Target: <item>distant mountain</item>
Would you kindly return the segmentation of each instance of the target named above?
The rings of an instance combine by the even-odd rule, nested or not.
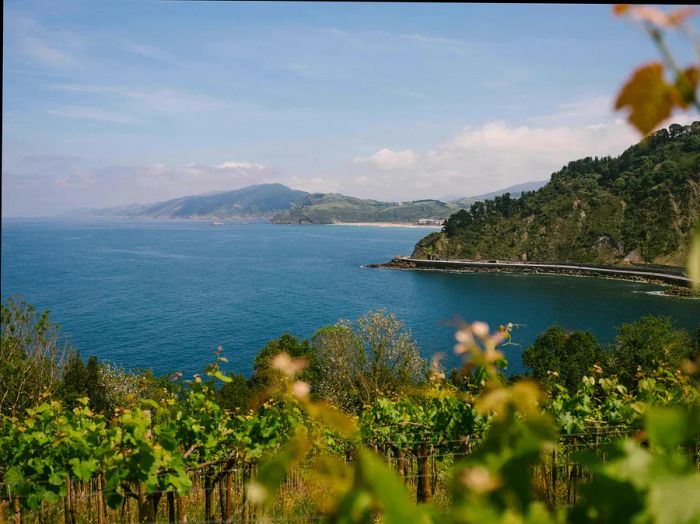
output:
[[[437,198],[436,200],[438,200],[444,202],[453,202],[461,199],[465,197],[464,196],[460,194],[448,194],[450,195],[445,195]]]
[[[225,219],[268,218],[281,211],[290,209],[294,203],[303,199],[309,194],[303,191],[291,189],[281,184],[261,184],[243,188],[238,190],[212,193],[202,195],[182,197],[162,202],[142,205],[136,204],[99,210],[92,210],[87,213],[92,216],[135,218],[210,218]]]
[[[272,223],[297,224],[324,224],[340,222],[416,222],[421,219],[429,219],[440,220],[447,217],[459,209],[457,205],[430,199],[405,202],[385,202],[351,197],[335,193],[317,193],[306,196],[303,200],[296,203],[289,211],[277,214],[272,219]]]
[[[510,186],[506,188],[483,194],[474,196],[451,199],[449,201],[467,209],[474,202],[487,200],[509,193],[512,198],[517,198],[521,196],[523,192],[531,191],[535,191],[547,184],[547,181],[532,181]]]
[[[593,158],[589,157],[571,162],[551,177],[551,181],[536,191],[529,192],[517,199],[505,195],[473,204],[469,210],[464,209],[449,217],[442,231],[427,236],[416,245],[413,256],[419,258],[447,258],[521,260],[544,262],[573,262],[611,264],[626,262],[685,265],[694,225],[700,216],[700,121],[688,126],[674,124],[653,134],[616,157]]]
[[[260,184],[232,191],[217,192],[177,198],[162,202],[143,204],[133,204],[103,209],[83,209],[70,212],[69,216],[125,218],[184,219],[265,219],[277,223],[291,223],[378,222],[416,222],[422,219],[432,219],[438,221],[471,204],[471,200],[463,199],[453,202],[429,199],[401,202],[387,202],[368,199],[361,199],[336,193],[310,193],[292,189],[281,184]],[[510,189],[522,191],[527,183],[500,191],[505,192]]]

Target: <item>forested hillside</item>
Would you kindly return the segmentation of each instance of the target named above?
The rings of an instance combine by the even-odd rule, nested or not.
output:
[[[309,223],[324,224],[338,222],[414,222],[420,219],[445,219],[461,207],[456,204],[442,202],[438,200],[428,199],[397,203],[355,198],[335,193],[317,193],[310,195],[294,205],[292,209],[288,212],[281,213],[273,217],[272,221],[276,223],[302,224]]]
[[[203,195],[187,196],[177,198],[162,202],[140,205],[130,205],[113,208],[89,211],[88,215],[99,216],[133,218],[176,218],[180,219],[199,218],[260,218],[269,217],[273,214],[290,208],[294,203],[303,199],[308,193],[290,188],[281,184],[274,183],[255,185],[236,190]]]
[[[473,204],[469,210],[462,210],[449,217],[442,231],[427,236],[416,245],[413,256],[419,258],[514,259],[534,261],[562,261],[596,263],[650,263],[684,265],[695,220],[700,216],[700,121],[688,126],[673,124],[628,149],[617,158],[585,158],[571,162],[552,176],[549,183],[537,191],[525,193],[516,200],[508,194]]]

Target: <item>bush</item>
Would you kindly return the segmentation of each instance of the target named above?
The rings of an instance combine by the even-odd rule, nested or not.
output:
[[[562,384],[570,391],[574,391],[578,386],[581,379],[592,366],[603,359],[604,355],[593,334],[585,331],[568,331],[558,326],[553,326],[538,336],[533,345],[529,346],[523,354],[523,361],[525,365],[532,369],[534,378],[544,386],[554,382]]]
[[[417,346],[404,326],[394,315],[378,309],[359,318],[354,326],[347,321],[341,321],[334,325],[320,329],[312,338],[312,346],[318,360],[319,372],[318,393],[346,411],[357,412],[380,396],[392,396],[416,385],[425,375],[425,362],[420,356]]]
[[[49,321],[49,311],[39,314],[33,306],[18,298],[11,298],[1,307],[0,338],[0,414],[9,415],[20,415],[27,409],[37,404],[42,398],[52,396],[57,390],[60,384],[63,365],[69,352],[66,346],[61,343],[58,326]]]
[[[247,411],[252,398],[253,391],[245,377],[239,374],[230,374],[231,382],[225,383],[221,388],[216,391],[216,396],[217,402],[222,409],[233,411]]]
[[[300,375],[300,379],[304,380],[313,384],[317,381],[317,363],[309,342],[305,340],[302,341],[288,333],[284,333],[281,337],[270,341],[262,348],[256,357],[254,363],[254,369],[251,381],[256,389],[261,389],[279,384],[282,379],[281,373],[273,368],[270,363],[272,358],[281,353],[286,353],[293,358],[304,358],[307,362],[307,369]]]
[[[611,371],[617,373],[622,384],[632,391],[636,389],[639,373],[646,374],[653,372],[661,365],[673,369],[678,369],[684,360],[692,358],[695,353],[694,344],[686,331],[675,328],[672,318],[664,317],[645,316],[633,323],[623,325],[618,329],[618,334],[609,354],[609,367]]]

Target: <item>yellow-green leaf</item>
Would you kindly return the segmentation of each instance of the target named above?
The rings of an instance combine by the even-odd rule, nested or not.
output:
[[[676,88],[665,80],[663,67],[661,63],[656,62],[642,66],[635,71],[620,91],[615,106],[616,111],[625,108],[629,108],[628,121],[637,129],[645,135],[670,116],[674,105],[682,105],[682,100]]]

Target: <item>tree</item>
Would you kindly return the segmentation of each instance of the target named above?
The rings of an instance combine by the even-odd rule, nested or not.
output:
[[[251,381],[256,389],[260,389],[278,384],[282,379],[281,373],[277,370],[271,367],[270,360],[276,355],[282,353],[286,353],[293,358],[302,358],[307,360],[307,368],[298,378],[314,385],[317,381],[317,365],[315,356],[311,348],[309,341],[305,340],[302,341],[288,333],[285,333],[277,339],[269,341],[260,351],[257,355],[254,362],[254,369]]]
[[[82,359],[77,351],[72,351],[63,370],[59,392],[59,396],[65,403],[69,407],[74,407],[77,403],[77,399],[88,396],[87,379],[87,370]]]
[[[609,360],[610,370],[618,374],[621,383],[632,391],[636,390],[638,372],[647,373],[655,371],[659,366],[663,365],[672,369],[678,369],[684,360],[692,358],[695,352],[692,341],[687,332],[675,328],[673,320],[668,317],[645,316],[636,322],[622,325],[618,330],[618,334],[610,351]]]
[[[346,411],[359,412],[364,404],[369,404],[379,396],[393,396],[414,386],[425,376],[425,361],[421,358],[417,346],[404,326],[393,314],[388,314],[382,309],[361,316],[354,325],[347,321],[341,321],[334,325],[320,329],[312,338],[311,344],[318,360],[319,374],[318,393]]]
[[[544,385],[554,382],[560,383],[565,386],[571,391],[575,391],[581,379],[594,364],[601,361],[604,355],[593,334],[585,331],[567,331],[559,326],[552,326],[536,338],[535,343],[527,348],[523,355],[523,362],[532,370],[534,378]]]
[[[60,384],[63,365],[68,353],[67,347],[61,344],[58,326],[49,321],[49,311],[39,314],[33,306],[18,298],[10,298],[0,309],[0,414],[19,415],[34,405],[44,396],[52,396]]]
[[[250,403],[253,392],[249,383],[243,375],[239,374],[230,374],[231,382],[226,383],[220,388],[216,390],[216,396],[217,402],[222,409],[233,411],[247,411]]]
[[[98,360],[96,356],[90,356],[86,368],[86,387],[88,396],[90,400],[89,404],[91,409],[96,412],[108,414],[113,411],[114,407],[108,401],[106,389],[102,376]]]

